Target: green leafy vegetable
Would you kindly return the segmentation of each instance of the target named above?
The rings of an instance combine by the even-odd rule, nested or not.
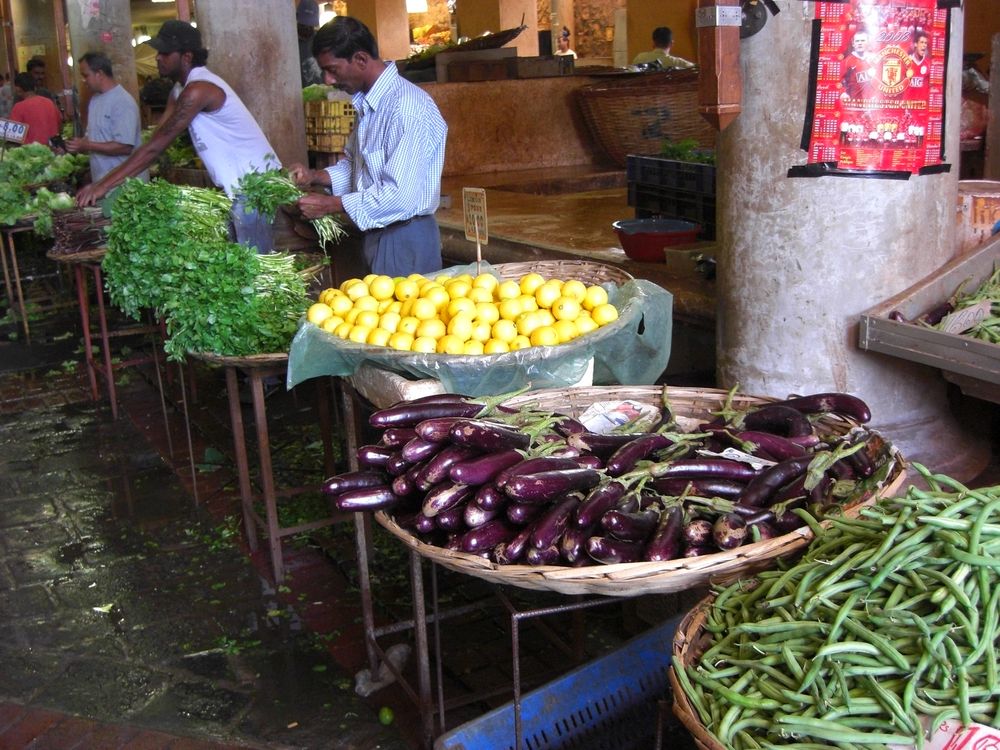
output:
[[[668,140],[664,142],[661,148],[660,156],[679,161],[693,162],[709,164],[715,164],[715,154],[713,150],[702,148],[694,138],[687,138],[677,142]]]
[[[237,189],[245,197],[247,206],[255,210],[272,221],[279,206],[295,203],[304,193],[282,170],[270,170],[265,172],[250,172],[241,177]],[[324,247],[329,243],[338,241],[346,234],[341,225],[333,216],[328,215],[310,221],[318,235],[320,244]]]

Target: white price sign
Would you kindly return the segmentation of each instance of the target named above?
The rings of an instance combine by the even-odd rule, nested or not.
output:
[[[24,143],[28,128],[26,124],[4,118],[0,118],[0,139],[20,143]]]
[[[481,245],[488,245],[488,233],[486,199],[485,189],[465,187],[463,191],[463,206],[465,230],[465,236],[467,240],[477,242]]]

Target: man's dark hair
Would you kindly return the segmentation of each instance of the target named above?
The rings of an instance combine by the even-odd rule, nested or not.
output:
[[[322,53],[331,53],[335,58],[350,59],[356,53],[360,51],[365,52],[374,59],[378,59],[378,49],[376,40],[367,26],[354,18],[346,16],[338,16],[317,31],[312,43],[312,52],[314,57],[318,57]]]
[[[929,40],[929,36],[928,32],[922,29],[917,29],[913,34],[912,40],[914,44],[922,38]]]
[[[35,92],[35,83],[33,78],[30,73],[24,72],[17,73],[14,79],[13,85],[25,91]]]
[[[44,68],[46,67],[46,63],[43,59],[36,57],[29,59],[26,65],[27,72],[30,72],[39,67]]]
[[[652,33],[652,38],[654,45],[659,48],[669,48],[672,44],[672,30],[668,27],[656,27]]]
[[[112,62],[105,54],[98,52],[87,52],[80,57],[78,62],[87,64],[91,71],[96,72],[100,72],[109,78],[113,78],[113,73]]]

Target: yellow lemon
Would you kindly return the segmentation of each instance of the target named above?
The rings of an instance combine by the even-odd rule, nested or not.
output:
[[[539,306],[534,296],[530,295],[521,295],[518,299],[521,304],[521,308],[523,312],[538,310]]]
[[[528,336],[518,335],[510,343],[510,350],[514,351],[531,347],[531,342]]]
[[[517,333],[523,335],[530,337],[533,331],[543,324],[534,310],[520,314],[515,321],[516,325]]]
[[[458,338],[463,342],[471,338],[473,326],[473,318],[468,313],[459,313],[450,319],[447,325],[447,333]]]
[[[427,320],[436,317],[437,312],[437,308],[432,300],[421,297],[414,300],[410,311],[412,315],[420,320]]]
[[[357,280],[342,291],[353,301],[355,301],[362,297],[370,295],[369,294],[368,284],[360,280]]]
[[[320,292],[320,293],[317,297],[317,301],[329,305],[334,296],[334,293],[338,294],[342,294],[339,290],[328,288]]]
[[[551,311],[556,320],[575,320],[579,315],[581,311],[580,303],[576,300],[565,295],[558,298],[552,306]]]
[[[342,282],[339,287],[340,291],[347,293],[346,292],[348,288],[357,283],[364,283],[360,278],[349,278]]]
[[[377,327],[380,319],[379,313],[371,310],[363,310],[358,315],[354,321],[355,325],[362,326],[369,328],[373,328]]]
[[[395,283],[393,279],[386,275],[378,275],[369,282],[369,293],[377,300],[387,300],[394,298],[395,288]]]
[[[476,313],[477,306],[475,302],[465,297],[452,299],[446,308],[449,316],[452,317],[460,313],[468,313],[470,316]]]
[[[351,331],[354,327],[352,323],[345,321],[334,331],[335,335],[343,339],[347,339]]]
[[[590,316],[579,316],[573,323],[579,335],[583,335],[591,332],[597,330],[598,326]]]
[[[328,332],[334,334],[336,330],[344,321],[340,316],[331,316],[322,323],[323,330]]]
[[[463,354],[468,355],[480,355],[484,354],[484,343],[478,340],[470,339],[464,343],[463,350]]]
[[[491,340],[496,340],[507,343],[513,340],[518,333],[517,327],[513,321],[502,318],[494,323],[491,330],[492,336]]]
[[[411,347],[411,351],[423,353],[435,353],[437,346],[437,340],[430,337],[418,337],[413,340]]]
[[[382,346],[388,346],[388,341],[392,334],[387,330],[379,328],[375,328],[371,330],[367,339],[367,343],[371,345]]]
[[[436,351],[439,353],[454,355],[459,355],[464,354],[464,341],[458,337],[450,334],[438,338]]]
[[[448,292],[451,299],[453,300],[461,298],[465,298],[468,294],[472,287],[471,283],[464,279],[455,279],[446,284],[445,287]]]
[[[555,301],[561,296],[561,290],[562,282],[557,280],[550,280],[539,286],[535,293],[535,299],[539,307],[546,308],[550,308]]]
[[[447,306],[451,299],[446,289],[443,286],[435,285],[421,292],[421,297],[429,300],[433,302],[436,310],[442,310]]]
[[[443,286],[447,283],[452,280],[452,276],[445,274],[438,274],[434,279],[435,282]]]
[[[532,346],[553,346],[560,343],[559,335],[555,328],[551,326],[540,326],[533,331],[530,336],[530,342]]]
[[[515,298],[521,295],[520,287],[517,281],[512,280],[508,280],[500,283],[495,292],[498,299],[502,300]]]
[[[474,315],[477,320],[485,321],[491,325],[501,317],[499,310],[496,304],[492,302],[480,302],[475,305],[475,311]]]
[[[345,321],[353,325],[358,317],[362,311],[358,309],[352,308],[343,316]]]
[[[436,318],[422,320],[417,329],[415,334],[418,338],[425,337],[429,337],[436,340],[442,337],[447,333],[447,329],[445,323]]]
[[[348,336],[349,340],[358,343],[366,343],[368,336],[372,329],[366,326],[354,325],[351,329]]]
[[[421,321],[420,319],[412,316],[405,316],[401,318],[397,327],[397,331],[410,335],[414,335]]]
[[[494,298],[493,290],[479,287],[473,287],[468,293],[467,298],[478,304],[493,302]]]
[[[360,310],[377,311],[380,302],[370,295],[365,295],[354,300],[354,308]]]
[[[470,334],[470,340],[474,340],[483,343],[489,340],[492,336],[492,324],[487,321],[478,319],[473,322]]]
[[[396,283],[394,290],[394,296],[399,301],[405,301],[418,296],[419,292],[419,287],[416,281],[412,279],[406,279]]]
[[[517,318],[524,311],[520,298],[509,298],[501,300],[497,308],[500,319],[513,320]]]
[[[484,289],[491,292],[500,284],[499,279],[494,275],[487,273],[483,273],[478,275],[473,279],[472,284],[473,288],[477,288]]]
[[[402,308],[405,303],[398,301],[394,301],[386,308],[386,312],[401,313]]]
[[[390,298],[391,299],[381,300],[379,301],[378,306],[376,310],[380,315],[390,309],[392,305],[401,303],[399,303]]]
[[[415,298],[412,298],[400,303],[400,308],[399,313],[404,317],[411,315],[411,313]]]
[[[329,305],[331,308],[334,314],[343,317],[353,306],[353,301],[347,296],[343,294],[338,294],[330,299]]]
[[[538,288],[546,282],[545,278],[540,274],[536,272],[532,272],[522,276],[519,283],[519,287],[522,294],[533,295]]]
[[[618,319],[618,312],[614,305],[606,303],[594,308],[591,313],[594,321],[598,326],[604,326]]]
[[[471,285],[473,281],[472,275],[468,273],[463,273],[452,278],[455,280],[458,280],[467,282]]]
[[[564,343],[573,340],[579,334],[575,319],[573,320],[557,320],[553,326],[559,336],[559,342]]]
[[[326,304],[322,302],[317,302],[310,306],[307,312],[307,320],[311,323],[317,326],[321,326],[325,320],[333,316],[333,310]]]
[[[397,331],[402,318],[398,312],[384,312],[379,318],[378,323],[378,327],[383,329],[391,333],[395,333]]]
[[[555,319],[550,310],[542,309],[534,312],[541,326],[551,326],[555,323]]]
[[[584,301],[586,294],[587,287],[583,282],[576,280],[567,280],[562,287],[562,296],[571,298],[580,303]]]
[[[510,351],[510,347],[508,343],[504,341],[496,339],[491,339],[484,344],[484,354],[493,354],[509,352]]]
[[[407,276],[407,279],[412,280],[416,282],[421,283],[427,280],[422,274],[418,273],[412,273]]]
[[[391,334],[388,340],[388,346],[397,350],[410,351],[414,340],[413,334],[398,331],[392,334]]]
[[[592,310],[600,305],[608,303],[608,296],[607,292],[603,287],[596,285],[587,287],[584,299],[581,304],[585,310]]]
[[[367,284],[370,284],[378,275],[374,273],[370,273],[366,275],[361,279]]]

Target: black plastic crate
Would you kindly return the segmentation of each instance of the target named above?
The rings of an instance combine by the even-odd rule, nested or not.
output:
[[[626,175],[629,182],[644,186],[669,188],[703,195],[714,196],[716,191],[716,165],[695,162],[681,161],[652,156],[629,155],[627,158]]]
[[[634,184],[628,186],[628,204],[636,209],[636,218],[650,218],[657,217],[682,219],[698,223],[702,227],[698,237],[703,240],[714,240],[716,235],[716,202],[714,196],[706,196],[665,188]]]

